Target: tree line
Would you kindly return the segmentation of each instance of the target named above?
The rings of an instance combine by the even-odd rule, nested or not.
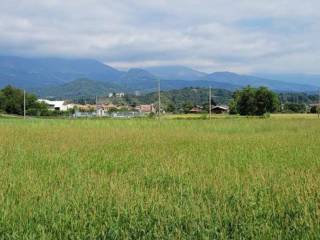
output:
[[[0,113],[12,114],[17,115],[24,115],[24,91],[20,89],[10,86],[8,86],[0,90]],[[63,113],[59,111],[52,111],[48,109],[48,105],[42,102],[37,101],[37,97],[35,95],[28,93],[25,94],[26,111],[26,115],[31,116],[53,116],[62,115]]]
[[[216,89],[212,89],[213,97],[211,100],[211,105],[214,106],[218,104],[229,105],[230,114],[249,115],[255,115],[260,116],[269,113],[279,112],[294,113],[304,113],[308,111],[312,113],[317,113],[320,109],[316,106],[312,106],[309,110],[306,103],[289,102],[297,96],[307,98],[314,102],[315,97],[305,97],[309,95],[302,94],[290,95],[278,94],[265,87],[255,88],[248,86],[233,93],[226,90]],[[188,113],[193,107],[200,106],[203,112],[208,112],[209,108],[208,97],[208,89],[202,88],[186,88],[184,89],[167,91],[161,92],[162,106],[166,112],[179,113]],[[24,92],[20,89],[8,86],[0,90],[0,112],[10,114],[23,115],[24,107]],[[37,101],[37,96],[26,92],[26,114],[32,116],[57,116],[67,114],[56,110],[55,111],[49,110],[47,104]],[[158,96],[156,92],[139,96],[127,95],[123,98],[118,99],[124,105],[128,105],[149,104],[153,103],[157,104]],[[282,103],[285,95],[287,102]]]
[[[316,105],[316,104],[309,107],[310,104],[317,102],[318,97],[314,95],[308,95],[304,93],[282,93],[278,94],[265,87],[255,88],[249,86],[242,89],[238,90],[233,93],[233,99],[229,102],[230,114],[251,115],[255,115],[260,116],[269,113],[279,112],[284,113],[320,113],[320,106]],[[296,100],[300,99],[301,101]]]

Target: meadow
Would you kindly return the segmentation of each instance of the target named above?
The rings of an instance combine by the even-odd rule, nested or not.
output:
[[[164,119],[159,121],[150,119],[124,120],[86,120],[0,119],[0,239],[315,239],[320,237],[320,120],[315,117],[297,117],[291,116],[273,116],[267,119],[249,118],[219,118],[211,120],[184,120]]]

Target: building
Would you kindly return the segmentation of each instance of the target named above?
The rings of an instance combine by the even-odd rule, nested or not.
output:
[[[203,110],[199,107],[198,106],[194,107],[188,112],[193,113],[201,113],[202,111]]]
[[[106,111],[114,110],[118,109],[118,106],[115,105],[111,103],[107,104],[104,104],[100,106],[105,110],[103,111]]]
[[[116,93],[116,97],[119,98],[121,98],[125,96],[125,93],[121,92],[120,93]]]
[[[49,110],[55,111],[53,110],[64,111],[69,111],[67,110],[72,109],[74,108],[74,104],[68,104],[64,101],[53,101],[45,99],[38,99],[38,102],[46,103],[48,106]]]
[[[125,93],[124,92],[121,92],[117,93],[109,93],[108,96],[109,98],[118,97],[116,98],[121,98],[125,96]]]
[[[96,109],[96,105],[87,104],[83,105],[77,104],[73,106],[75,107],[77,111],[84,112],[94,112]]]
[[[101,117],[103,117],[105,114],[105,110],[102,108],[97,108],[96,112],[96,116]]]
[[[135,107],[135,111],[136,110],[142,113],[148,113],[155,112],[156,110],[153,104],[147,104],[143,105],[140,105]]]
[[[220,114],[227,113],[229,110],[230,109],[226,106],[213,106],[212,108],[212,112],[216,114]]]

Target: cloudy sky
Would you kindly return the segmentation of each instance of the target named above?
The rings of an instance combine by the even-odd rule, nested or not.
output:
[[[320,73],[320,0],[168,0],[22,0],[0,0],[0,55],[11,55],[45,57],[49,56],[75,58],[95,58],[113,66],[122,68],[167,65],[184,65],[208,72],[227,70],[245,73],[261,72],[288,73]]]

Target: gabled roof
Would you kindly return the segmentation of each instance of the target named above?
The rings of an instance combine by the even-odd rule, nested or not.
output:
[[[213,110],[216,109],[226,110],[226,112],[229,108],[226,106],[213,106],[212,108]]]

